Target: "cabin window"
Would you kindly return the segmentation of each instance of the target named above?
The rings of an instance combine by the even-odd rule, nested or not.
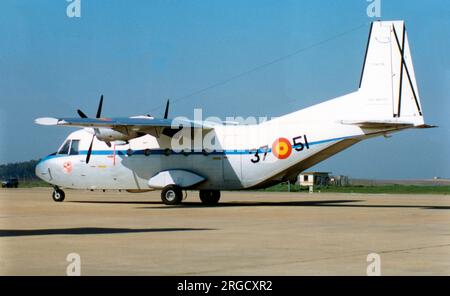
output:
[[[69,151],[70,145],[70,140],[67,140],[61,147],[58,152],[57,154],[67,155]]]
[[[79,144],[80,140],[72,140],[71,142],[70,155],[78,155],[79,153]]]
[[[309,178],[308,179],[308,175],[304,175],[304,181],[307,182],[308,182]]]

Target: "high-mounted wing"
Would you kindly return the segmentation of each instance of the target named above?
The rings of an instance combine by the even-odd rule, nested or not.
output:
[[[179,119],[164,119],[142,116],[137,117],[132,117],[128,118],[124,117],[114,118],[52,118],[48,117],[38,118],[35,120],[35,124],[44,125],[72,126],[77,127],[104,128],[119,129],[124,127],[129,128],[135,131],[146,132],[154,128],[168,128],[182,126],[206,129],[213,129],[213,126],[201,122]]]
[[[101,96],[96,116],[96,118],[89,118],[82,110],[76,110],[80,118],[57,118],[45,117],[36,119],[35,123],[41,125],[72,126],[74,127],[93,128],[93,136],[88,151],[86,159],[87,164],[90,159],[93,142],[95,137],[110,146],[112,141],[120,140],[127,141],[148,134],[158,137],[162,135],[172,137],[183,128],[199,129],[209,131],[214,128],[212,124],[201,122],[192,121],[187,119],[168,119],[169,105],[168,100],[163,118],[156,118],[149,116],[121,117],[117,118],[105,118],[101,117],[101,113],[103,104],[103,95]]]
[[[169,105],[169,100],[167,103],[164,115],[164,118],[156,118],[149,116],[121,117],[113,118],[102,118],[101,113],[103,102],[103,96],[102,94],[98,108],[96,118],[89,118],[85,113],[78,109],[77,111],[80,117],[66,118],[57,118],[45,117],[36,119],[34,123],[41,125],[47,125],[68,126],[90,128],[94,128],[94,132],[98,134],[98,129],[105,128],[113,130],[121,133],[141,135],[149,134],[158,137],[162,134],[172,137],[179,130],[184,127],[206,130],[210,130],[214,128],[213,125],[203,122],[198,122],[180,118],[174,119],[168,119]]]

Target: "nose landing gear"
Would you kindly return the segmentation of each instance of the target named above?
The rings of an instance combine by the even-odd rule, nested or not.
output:
[[[53,194],[52,192],[52,197],[55,202],[63,202],[65,198],[65,194],[63,190],[59,189],[59,187],[55,186],[54,189]]]

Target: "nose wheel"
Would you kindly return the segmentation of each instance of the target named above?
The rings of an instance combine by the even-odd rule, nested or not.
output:
[[[52,194],[52,197],[55,202],[63,202],[65,198],[65,194],[64,191],[58,188],[54,188],[54,190]]]

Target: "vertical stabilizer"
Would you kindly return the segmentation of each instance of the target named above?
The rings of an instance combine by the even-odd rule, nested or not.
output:
[[[360,82],[360,93],[365,102],[365,112],[364,116],[372,119],[383,120],[391,120],[396,119],[403,122],[407,122],[417,125],[423,124],[423,117],[419,94],[407,35],[404,22],[402,21],[382,21],[372,23],[367,47],[365,60]]]

